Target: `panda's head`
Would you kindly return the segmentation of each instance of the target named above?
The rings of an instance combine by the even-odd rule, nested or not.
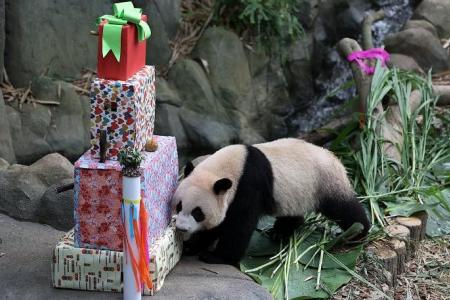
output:
[[[185,168],[185,179],[182,180],[175,193],[172,202],[172,207],[176,215],[176,228],[185,233],[185,238],[198,231],[207,229],[211,229],[219,225],[224,220],[228,204],[225,200],[226,194],[232,186],[232,181],[227,178],[220,178],[207,171],[196,168],[193,173],[194,168],[192,163],[188,163]]]

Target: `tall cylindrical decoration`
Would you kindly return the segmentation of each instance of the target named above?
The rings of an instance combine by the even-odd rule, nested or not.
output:
[[[142,291],[144,285],[152,289],[152,283],[149,270],[147,229],[148,221],[148,216],[145,208],[141,200],[141,181],[140,179],[141,173],[140,165],[144,157],[137,149],[131,148],[123,148],[119,153],[118,158],[122,167],[123,185],[122,218],[125,231],[124,238],[124,300],[140,300]]]
[[[133,270],[133,260],[138,259],[137,254],[139,253],[133,226],[133,220],[139,220],[139,210],[141,198],[141,188],[140,186],[141,182],[140,177],[131,177],[123,176],[123,212],[125,232],[126,236],[124,238],[124,259],[123,263],[124,281],[124,288],[123,290],[124,300],[141,300],[141,285],[144,284],[140,282],[139,274],[135,274],[136,270]]]

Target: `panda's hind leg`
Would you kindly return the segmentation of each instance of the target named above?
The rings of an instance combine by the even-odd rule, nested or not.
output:
[[[275,221],[273,229],[274,237],[277,238],[285,238],[290,237],[299,226],[303,225],[304,221],[304,220],[303,216],[285,216],[281,217],[277,217],[276,221]]]
[[[360,235],[355,238],[355,240],[359,239],[365,236],[370,228],[370,222],[367,217],[366,213],[363,206],[354,195],[349,196],[341,195],[337,193],[334,195],[330,195],[321,199],[320,204],[319,211],[328,218],[336,222],[344,231],[357,222],[361,223],[363,226],[363,230]]]

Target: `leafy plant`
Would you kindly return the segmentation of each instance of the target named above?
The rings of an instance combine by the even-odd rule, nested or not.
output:
[[[304,34],[303,29],[297,17],[298,13],[298,9],[296,1],[284,0],[218,0],[217,5],[217,23],[228,25],[241,35],[248,37],[256,37],[256,41],[270,50],[275,50],[274,47],[281,51],[283,45],[288,41],[296,39]]]
[[[121,149],[118,156],[118,159],[123,168],[122,173],[124,176],[131,177],[137,177],[141,176],[141,174],[140,165],[144,158],[140,152],[133,148],[127,147],[122,149]]]
[[[308,299],[312,298],[321,299],[328,298],[341,286],[349,281],[353,277],[344,268],[354,269],[356,261],[362,250],[361,246],[346,252],[340,252],[333,254],[345,268],[335,262],[326,254],[330,246],[337,240],[330,235],[330,228],[320,215],[309,215],[303,227],[299,230],[284,244],[279,245],[270,239],[266,230],[259,230],[254,233],[248,255],[241,263],[241,269],[259,283],[269,290],[275,299]]]
[[[366,114],[367,118],[366,125],[357,138],[360,148],[355,152],[351,146],[350,140],[355,139],[355,135],[343,136],[332,145],[332,149],[339,153],[351,176],[354,180],[354,185],[363,202],[367,205],[372,218],[372,222],[381,227],[385,225],[387,217],[398,215],[408,216],[420,210],[426,210],[430,212],[437,209],[436,205],[445,208],[448,214],[450,210],[448,200],[441,195],[449,174],[440,178],[436,175],[434,170],[444,162],[450,160],[450,142],[448,136],[444,137],[435,131],[432,125],[435,114],[436,97],[432,96],[432,85],[430,77],[423,78],[415,74],[395,69],[388,70],[377,65],[372,81],[371,91],[367,100]],[[401,130],[402,143],[395,145],[399,151],[400,157],[398,161],[388,158],[384,153],[385,142],[380,129],[385,121],[385,115],[376,113],[377,108],[387,97],[398,107],[402,126],[391,130]],[[410,105],[410,100],[413,89],[420,93],[418,108],[411,112]],[[388,109],[393,109],[391,105]]]

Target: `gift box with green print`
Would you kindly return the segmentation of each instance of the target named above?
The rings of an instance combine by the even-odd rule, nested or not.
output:
[[[70,230],[59,242],[53,251],[52,267],[52,282],[54,287],[61,288],[82,290],[101,291],[122,292],[123,288],[123,251],[97,250],[76,247],[74,243],[74,231]],[[145,288],[143,294],[146,295],[152,295],[161,288],[167,275],[174,267],[180,259],[182,251],[182,236],[176,232],[173,222],[157,240],[153,243],[149,249],[150,269],[150,274],[153,284],[152,289]]]

